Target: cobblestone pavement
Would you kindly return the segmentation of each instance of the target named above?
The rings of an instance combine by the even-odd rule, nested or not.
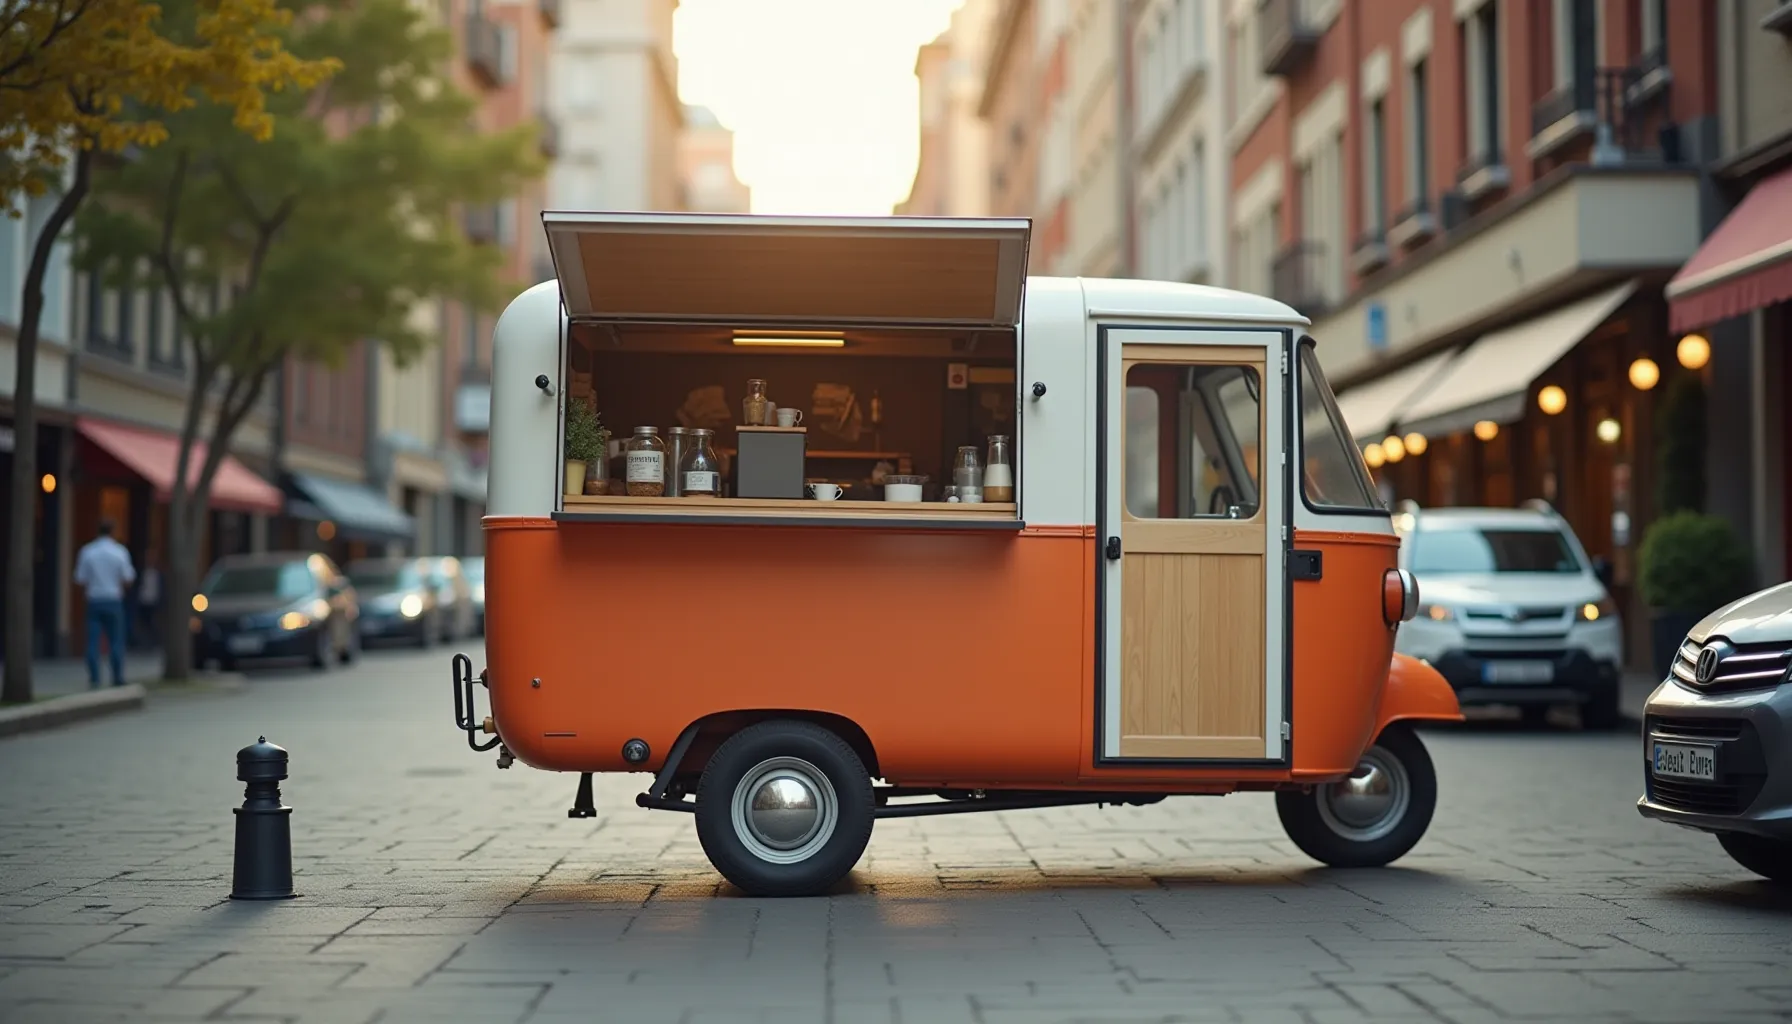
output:
[[[445,655],[372,654],[348,672],[272,671],[237,695],[157,696],[146,711],[0,743],[0,1019],[7,1021],[680,1022],[1243,1021],[1768,1020],[1792,1017],[1792,900],[1733,867],[1710,838],[1639,819],[1640,765],[1635,737],[1485,726],[1429,731],[1444,798],[1428,838],[1401,864],[1378,871],[1321,871],[1284,840],[1267,795],[1179,799],[1136,810],[1065,809],[881,822],[851,884],[832,899],[765,901],[735,895],[704,862],[688,816],[634,808],[644,777],[600,778],[598,818],[567,820],[575,777],[497,769],[452,731]],[[290,748],[299,899],[274,905],[229,903],[235,750],[262,733]]]

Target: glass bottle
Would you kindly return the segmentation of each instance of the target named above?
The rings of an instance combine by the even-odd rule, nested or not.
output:
[[[1007,435],[992,435],[988,438],[986,463],[983,476],[985,500],[992,502],[1010,502],[1014,501],[1013,478],[1013,456],[1011,438]]]
[[[681,425],[667,428],[666,434],[665,483],[664,497],[678,497],[682,495],[682,479],[680,472],[683,456],[691,447],[690,431]]]
[[[743,424],[751,426],[762,425],[765,421],[767,401],[767,382],[762,379],[748,379],[747,384],[747,394],[743,401]]]
[[[975,446],[962,446],[957,449],[954,465],[953,483],[956,487],[982,488],[984,480],[980,454]]]
[[[627,494],[633,497],[660,497],[664,495],[666,448],[657,427],[637,426],[628,446],[626,464]]]
[[[720,464],[712,444],[714,431],[707,429],[698,428],[691,431],[692,437],[689,448],[684,455],[678,473],[682,483],[682,494],[687,497],[719,497],[721,481]]]

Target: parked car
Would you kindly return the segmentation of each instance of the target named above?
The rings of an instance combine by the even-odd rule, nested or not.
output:
[[[358,597],[350,581],[328,557],[316,553],[284,552],[227,556],[214,564],[191,603],[194,664],[203,665],[215,659],[227,671],[243,659],[306,657],[316,669],[352,660],[360,648],[355,621],[359,613]]]
[[[481,636],[485,635],[485,589],[484,578],[485,560],[483,556],[460,559],[461,567],[470,585],[474,610],[474,629],[477,635]]]
[[[1623,660],[1622,623],[1607,587],[1608,567],[1590,560],[1569,525],[1545,503],[1535,502],[1518,509],[1484,508],[1421,509],[1409,501],[1396,510],[1395,524],[1402,538],[1400,565],[1417,577],[1422,601],[1417,616],[1399,626],[1395,650],[1430,662],[1452,684],[1461,705],[1518,705],[1529,722],[1542,722],[1552,705],[1579,704],[1583,727],[1608,730],[1620,722],[1619,699]]]
[[[443,631],[440,635],[446,643],[473,635],[475,626],[475,610],[471,585],[461,567],[459,559],[449,556],[422,558],[421,564],[427,580],[436,593],[437,601],[442,610]]]
[[[1792,583],[1783,583],[1724,606],[1695,625],[1679,649],[1667,679],[1649,696],[1644,713],[1645,794],[1637,806],[1643,816],[1716,834],[1721,847],[1742,867],[1779,883],[1792,885]]]
[[[359,559],[348,567],[348,573],[361,599],[360,633],[363,642],[405,641],[423,648],[431,647],[444,634],[445,618],[437,597],[437,590],[428,580],[426,566],[417,558]]]

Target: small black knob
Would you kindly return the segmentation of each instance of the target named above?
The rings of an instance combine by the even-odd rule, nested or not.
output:
[[[1118,560],[1122,555],[1122,542],[1120,536],[1111,536],[1107,538],[1105,549],[1105,557],[1109,560]]]
[[[631,764],[639,764],[646,761],[650,755],[650,747],[645,741],[638,738],[633,738],[624,743],[622,750],[622,755],[625,761]]]
[[[550,378],[545,374],[538,374],[535,379],[535,385],[544,392],[550,394],[552,393]]]
[[[1047,386],[1042,382],[1035,382],[1032,386],[1032,394],[1035,399],[1043,398],[1047,391]]]

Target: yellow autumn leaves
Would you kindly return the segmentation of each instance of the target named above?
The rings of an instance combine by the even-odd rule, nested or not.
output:
[[[203,100],[233,108],[236,127],[263,141],[273,132],[273,120],[264,107],[267,91],[314,87],[340,69],[335,59],[303,60],[285,51],[279,33],[292,17],[273,0],[176,0],[168,6],[136,0],[0,0],[0,204],[16,212],[24,195],[42,194],[77,148],[114,152],[156,145],[168,136],[157,114],[182,110]]]

